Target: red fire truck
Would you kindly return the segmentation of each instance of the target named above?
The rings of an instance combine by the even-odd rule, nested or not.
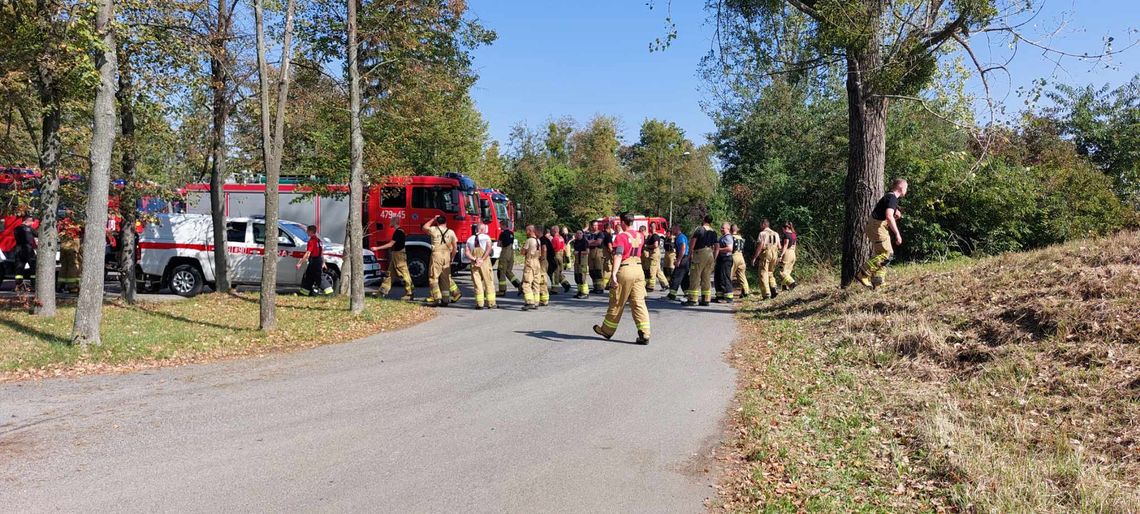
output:
[[[632,228],[637,231],[642,227],[646,227],[650,230],[659,234],[664,234],[668,232],[669,228],[668,222],[664,217],[659,217],[640,215],[635,215]],[[621,219],[617,216],[612,216],[595,219],[595,222],[600,223],[604,229],[607,223],[617,228],[617,224]]]
[[[485,199],[477,189],[474,180],[461,174],[449,173],[442,176],[389,177],[385,182],[371,186],[367,199],[366,214],[367,246],[374,247],[391,240],[397,225],[405,231],[409,271],[416,285],[427,285],[431,251],[430,237],[423,229],[423,224],[436,216],[444,216],[450,229],[454,231],[461,245],[471,236],[473,225],[482,221],[489,222],[495,219],[492,199]],[[465,257],[460,252],[453,260],[455,270],[467,265]],[[379,255],[383,267],[387,269],[387,255]]]

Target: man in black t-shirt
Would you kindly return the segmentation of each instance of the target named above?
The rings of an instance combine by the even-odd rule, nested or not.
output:
[[[696,304],[703,306],[709,305],[713,293],[712,280],[715,263],[715,254],[714,249],[718,244],[719,237],[711,225],[713,220],[712,216],[706,215],[703,219],[703,225],[695,230],[691,238],[691,243],[693,247],[692,256],[692,265],[690,282],[689,299],[685,304],[690,306]]]
[[[903,217],[898,205],[899,200],[907,194],[908,184],[905,179],[897,179],[892,182],[891,190],[882,197],[873,209],[866,223],[866,234],[872,245],[872,256],[857,274],[856,279],[862,284],[870,288],[875,288],[882,285],[885,281],[886,269],[894,254],[892,243],[892,235],[895,245],[902,245],[902,237],[896,221]]]
[[[406,246],[406,234],[403,229],[397,226],[393,234],[392,240],[370,249],[378,254],[382,250],[388,250],[388,271],[378,293],[378,297],[385,297],[391,289],[393,276],[399,276],[404,285],[406,293],[402,298],[409,301],[414,301],[414,286],[407,263]]]
[[[498,243],[500,247],[500,256],[497,263],[498,267],[497,273],[498,283],[498,295],[502,296],[506,295],[508,283],[517,289],[520,296],[523,294],[522,283],[513,272],[515,256],[515,233],[505,226],[498,237]]]
[[[17,289],[23,287],[25,278],[30,278],[35,270],[25,269],[34,266],[36,239],[36,235],[33,228],[34,218],[30,216],[25,216],[21,224],[14,229],[13,233],[15,245],[13,250],[14,258],[14,265],[15,285]],[[3,279],[2,272],[0,274],[0,283]]]

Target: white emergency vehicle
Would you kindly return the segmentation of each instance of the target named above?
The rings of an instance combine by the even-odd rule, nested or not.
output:
[[[143,291],[154,292],[166,288],[178,295],[188,297],[196,296],[207,285],[212,286],[215,280],[213,253],[213,230],[210,216],[198,214],[163,214],[154,222],[146,226],[138,242],[139,275]],[[264,219],[256,217],[239,217],[226,219],[226,239],[230,283],[236,285],[260,285],[266,230]],[[280,220],[277,229],[278,245],[277,284],[281,287],[299,287],[305,268],[297,269],[296,264],[304,256],[308,239],[305,226],[292,221]],[[344,246],[325,240],[323,247],[327,278],[333,285],[338,282],[343,264]],[[375,256],[370,250],[364,250],[364,275],[367,286],[381,281],[381,271]]]

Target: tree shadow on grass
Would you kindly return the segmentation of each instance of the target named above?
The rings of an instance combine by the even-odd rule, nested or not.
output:
[[[284,304],[280,302],[280,297],[303,299],[313,297],[295,296],[288,294],[278,293],[279,299],[276,306],[283,308],[312,311],[337,312],[348,311],[348,307],[340,308],[336,308],[311,305]],[[260,304],[260,297],[246,297],[232,292],[226,294],[233,298],[247,303]],[[338,296],[341,298],[347,303],[348,299],[347,296]]]
[[[825,292],[818,291],[809,295],[796,298],[768,308],[766,302],[757,307],[744,312],[757,319],[790,319],[801,320],[821,313],[830,309],[834,306],[835,296]]]
[[[7,318],[0,318],[0,324],[4,325],[19,332],[26,333],[55,345],[70,346],[71,342],[69,339],[53,334],[48,333],[38,329]]]
[[[137,307],[130,307],[130,310],[144,314],[190,324],[197,325],[228,331],[249,331],[253,329],[235,326],[219,324],[201,320],[196,320],[156,310],[150,310]]]

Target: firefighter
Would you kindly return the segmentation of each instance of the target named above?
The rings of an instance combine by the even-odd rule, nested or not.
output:
[[[714,268],[714,249],[717,245],[718,237],[715,231],[711,226],[713,220],[711,214],[703,217],[703,224],[695,230],[691,238],[691,243],[693,247],[692,254],[690,284],[688,292],[689,299],[686,305],[690,306],[698,304],[702,306],[710,305],[712,293],[712,279]]]
[[[541,229],[535,232],[541,235],[539,238],[540,250],[539,256],[540,268],[540,272],[537,278],[540,287],[538,305],[543,306],[548,305],[550,293],[548,275],[550,258],[553,253],[549,229]]]
[[[586,231],[580,229],[575,235],[572,245],[574,256],[575,281],[578,287],[578,294],[574,297],[581,300],[589,297],[590,288],[589,242],[586,237]]]
[[[520,297],[523,292],[521,281],[515,275],[513,271],[515,256],[515,233],[508,227],[504,227],[498,236],[498,240],[501,251],[498,263],[498,296],[506,296],[508,283],[517,288]]]
[[[568,293],[571,289],[571,285],[564,275],[564,269],[567,262],[566,252],[567,248],[567,244],[561,233],[560,228],[556,225],[551,228],[549,238],[549,248],[552,252],[548,254],[548,265],[549,285],[552,290],[551,293],[555,293],[554,288],[561,286],[564,293]]]
[[[480,223],[474,226],[473,234],[466,242],[464,252],[471,264],[476,310],[482,310],[485,306],[489,309],[496,309],[496,289],[491,268],[492,240],[488,234],[488,228],[486,224]]]
[[[602,324],[593,326],[594,332],[608,340],[615,334],[627,302],[631,311],[638,334],[636,342],[643,345],[648,345],[651,336],[649,313],[646,304],[645,276],[640,261],[642,257],[644,242],[639,232],[632,230],[633,217],[630,213],[620,215],[620,232],[614,239],[610,281],[613,285],[610,293],[608,309]]]
[[[675,238],[672,233],[666,232],[662,237],[662,246],[663,252],[662,265],[662,269],[664,276],[670,279],[665,283],[666,289],[671,289],[671,280],[677,261]]]
[[[431,268],[429,272],[429,279],[430,295],[426,305],[446,307],[451,302],[457,302],[461,297],[458,287],[451,279],[451,262],[457,248],[457,239],[454,232],[447,227],[446,218],[441,215],[434,218],[425,223],[422,228],[431,237],[432,251]],[[449,295],[444,296],[443,291],[448,291]]]
[[[64,217],[59,221],[60,246],[60,270],[57,291],[78,293],[81,273],[82,252],[81,250],[82,228],[69,217]]]
[[[662,289],[668,289],[669,285],[669,276],[664,273],[662,264],[663,260],[665,235],[658,227],[656,223],[650,223],[649,228],[650,237],[654,238],[655,242],[652,253],[651,274],[654,279],[655,277],[656,284],[660,284]]]
[[[21,224],[14,229],[13,234],[15,245],[13,250],[14,266],[15,289],[20,290],[26,286],[23,280],[30,279],[35,270],[27,269],[34,266],[36,243],[36,234],[33,228],[34,218],[30,216],[25,216]],[[1,282],[4,277],[0,277]]]
[[[735,294],[733,279],[734,254],[736,243],[732,233],[732,224],[726,222],[721,225],[721,235],[714,250],[716,256],[715,277],[717,296],[715,302],[720,303],[733,303]]]
[[[598,222],[596,221],[591,224],[591,230],[586,236],[588,242],[589,252],[589,272],[593,282],[593,293],[600,294],[604,293],[603,282],[603,271],[604,267],[602,249],[603,233]]]
[[[689,287],[690,281],[689,275],[691,263],[691,247],[688,238],[683,232],[680,225],[674,225],[672,229],[675,252],[677,258],[674,269],[670,276],[670,283],[671,287],[667,296],[668,300],[678,300],[677,292],[680,292],[682,298],[684,297]]]
[[[796,261],[796,253],[797,235],[794,225],[790,220],[785,223],[782,239],[781,253],[779,257],[781,264],[781,269],[782,289],[787,290],[793,289],[797,286],[792,274],[793,269]]]
[[[307,230],[308,239],[305,253],[297,263],[295,268],[300,269],[304,263],[308,263],[302,278],[300,294],[306,296],[313,294],[321,294],[328,295],[333,293],[332,285],[325,280],[323,271],[326,267],[323,256],[323,246],[315,225],[308,225]]]
[[[654,291],[655,287],[654,276],[650,274],[650,264],[653,248],[654,241],[651,237],[646,226],[643,226],[636,229],[643,242],[641,265],[646,281],[646,292]]]
[[[392,240],[371,249],[373,252],[388,251],[388,272],[378,292],[378,297],[385,297],[391,289],[393,276],[399,276],[404,285],[406,292],[402,299],[408,301],[414,301],[414,286],[407,263],[406,244],[406,233],[401,227],[397,226],[393,234]]]
[[[603,268],[602,270],[603,284],[603,289],[609,289],[612,276],[614,227],[612,221],[607,220],[603,228],[601,244],[600,244]]]
[[[522,310],[527,311],[537,309],[542,294],[540,290],[542,283],[541,279],[544,275],[541,265],[540,256],[542,249],[537,230],[534,225],[527,225],[526,230],[527,238],[522,249],[524,263],[522,289],[524,296],[524,305]]]
[[[734,240],[734,250],[732,254],[732,267],[731,274],[733,282],[740,285],[743,299],[750,296],[750,290],[747,277],[748,267],[743,252],[745,244],[745,240],[738,225],[732,224],[732,233]]]
[[[769,219],[763,219],[761,225],[762,229],[757,238],[757,247],[752,260],[752,266],[760,262],[759,268],[760,288],[764,299],[775,298],[778,292],[775,274],[775,270],[778,260],[780,240],[779,234],[771,229]]]
[[[905,179],[895,179],[890,190],[877,202],[866,223],[866,234],[872,245],[872,256],[856,275],[856,280],[870,288],[876,288],[884,284],[887,266],[893,258],[892,233],[895,245],[902,246],[902,237],[897,222],[902,219],[902,213],[898,206],[899,200],[907,194],[908,184]]]

